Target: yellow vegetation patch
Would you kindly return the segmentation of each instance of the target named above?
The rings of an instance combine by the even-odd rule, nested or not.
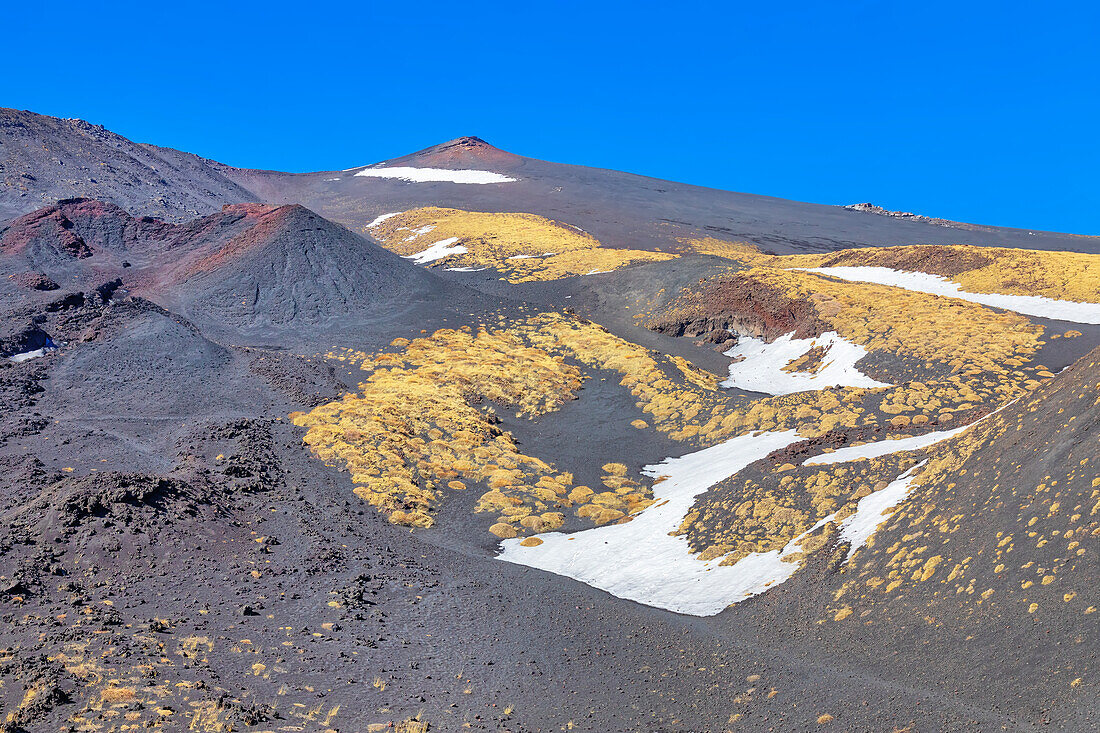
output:
[[[563,509],[572,508],[578,516],[598,524],[627,520],[652,502],[650,487],[627,476],[625,464],[607,464],[599,491],[574,485],[572,474],[557,472],[548,462],[519,452],[512,436],[496,427],[496,416],[483,402],[516,410],[519,417],[541,415],[574,397],[583,380],[579,368],[567,362],[567,357],[582,360],[579,348],[595,367],[617,368],[637,357],[664,380],[663,389],[674,390],[663,370],[645,349],[612,336],[600,327],[559,314],[548,314],[496,330],[444,329],[424,338],[395,340],[395,351],[372,356],[356,352],[332,352],[329,356],[358,364],[370,375],[359,386],[359,391],[305,413],[292,413],[292,422],[308,429],[304,439],[319,458],[341,462],[352,474],[356,495],[387,513],[391,522],[422,528],[432,525],[432,509],[446,489],[459,490],[480,482],[488,488],[478,499],[474,511],[498,515],[491,531],[501,538],[554,530],[564,525]],[[592,353],[591,339],[612,345],[607,353]],[[683,415],[664,429],[682,430]]]
[[[113,704],[132,701],[136,698],[136,690],[131,687],[123,687],[109,686],[101,691],[100,698],[104,704]]]
[[[797,373],[816,374],[830,362],[827,357],[830,346],[815,346],[799,357],[793,359],[782,367],[782,371],[790,373]]]
[[[646,419],[631,423],[640,430],[650,426],[676,440],[703,447],[751,431],[794,429],[809,439],[840,429],[877,429],[880,434],[958,424],[1011,400],[1038,385],[1039,366],[1032,364],[1042,330],[1022,317],[955,300],[874,285],[842,282],[808,273],[757,265],[741,273],[793,298],[814,302],[818,317],[844,337],[868,348],[921,363],[927,372],[940,375],[880,389],[834,388],[747,401],[717,387],[717,378],[680,358],[659,355],[583,319],[552,313],[479,331],[445,329],[418,339],[396,339],[387,353],[333,352],[326,356],[357,364],[369,375],[356,393],[291,418],[309,430],[304,438],[318,456],[347,466],[360,497],[388,513],[392,522],[421,527],[432,524],[431,510],[445,491],[484,485],[475,510],[496,516],[494,535],[518,536],[556,529],[563,524],[565,509],[596,524],[625,521],[652,502],[650,488],[607,466],[599,487],[575,486],[571,474],[559,471],[541,458],[520,454],[511,435],[498,429],[487,402],[531,418],[552,410],[574,396],[582,381],[579,365],[617,373]],[[847,511],[862,489],[855,485],[834,493],[806,484],[789,500],[773,488],[754,490],[737,516],[744,529],[694,547],[732,562],[750,552],[777,549],[838,509]],[[828,358],[828,353],[809,353],[789,365],[792,370],[813,372]],[[698,520],[703,528],[723,525],[705,514]],[[806,539],[808,544],[825,541],[822,531]],[[386,225],[411,227],[394,216]],[[745,251],[744,256],[762,262],[765,256]]]
[[[837,429],[882,426],[898,428],[943,423],[982,404],[1001,405],[1035,383],[1023,365],[1037,346],[1037,331],[1024,319],[969,304],[949,307],[933,296],[903,293],[892,308],[869,309],[866,303],[878,295],[812,275],[757,268],[754,275],[804,296],[825,292],[830,301],[843,304],[830,319],[840,333],[868,346],[933,360],[947,360],[954,373],[944,378],[883,389],[829,389],[743,402],[716,387],[717,379],[678,357],[664,357],[616,336],[596,324],[560,314],[545,314],[493,330],[443,330],[415,340],[397,339],[388,353],[331,352],[328,356],[360,365],[369,375],[357,393],[291,418],[309,430],[304,438],[321,459],[341,461],[351,472],[357,495],[388,513],[392,522],[421,527],[432,524],[431,509],[444,491],[482,482],[489,488],[477,500],[476,511],[497,515],[497,523],[511,525],[519,535],[561,527],[560,510],[571,508],[578,516],[598,524],[627,520],[651,502],[649,487],[609,472],[598,489],[574,486],[571,474],[559,472],[540,458],[520,454],[511,436],[496,429],[492,413],[474,406],[485,400],[532,417],[551,410],[574,396],[582,377],[572,362],[616,372],[648,419],[636,422],[695,445],[708,445],[748,431],[795,429],[808,438]],[[802,513],[797,521],[780,523],[790,531],[767,531],[768,545],[793,538],[829,512]],[[741,546],[734,554],[761,547],[757,540]],[[1006,368],[997,363],[1013,359],[1022,366]]]
[[[492,525],[489,529],[491,533],[503,539],[507,539],[515,537],[517,533],[516,528],[512,525],[504,522],[500,522]]]
[[[700,238],[683,238],[678,241],[689,251],[716,256],[744,263],[754,262],[759,258],[767,258],[755,246],[746,242],[733,242],[722,240],[712,237],[704,237]]]
[[[968,421],[976,407],[984,405],[986,410],[997,407],[1038,386],[1048,371],[1033,363],[1043,329],[1018,314],[998,312],[977,304],[879,285],[841,281],[811,273],[785,270],[770,265],[783,259],[738,249],[741,268],[734,275],[741,280],[757,281],[764,292],[777,292],[792,302],[813,304],[814,316],[841,336],[872,351],[906,358],[911,379],[883,389],[829,389],[757,400],[733,410],[713,414],[710,423],[696,416],[697,427],[685,426],[686,431],[697,430],[701,442],[711,442],[755,430],[797,429],[803,437],[815,437],[835,429],[876,426],[897,429],[955,423],[958,412]],[[830,359],[827,351],[813,349],[787,364],[785,370],[813,373]],[[682,306],[676,299],[658,320],[704,317],[690,308],[697,299],[685,294]],[[706,392],[701,392],[691,401],[707,403]],[[673,437],[684,439],[684,432],[673,432]],[[884,424],[878,410],[887,413]]]
[[[551,280],[614,270],[632,263],[660,261],[675,258],[675,254],[639,250],[605,248],[597,239],[573,226],[528,213],[486,213],[434,207],[425,207],[404,212],[366,231],[392,250],[404,256],[413,255],[440,241],[454,237],[468,252],[452,255],[437,262],[449,267],[487,267],[502,273],[507,280],[514,283],[542,280]]]
[[[366,366],[373,372],[359,387],[359,392],[291,418],[298,425],[309,428],[304,440],[321,459],[341,461],[351,473],[358,497],[388,512],[391,521],[412,526],[431,526],[430,510],[444,487],[466,486],[461,480],[486,482],[491,490],[479,499],[478,511],[502,512],[503,521],[518,521],[532,512],[562,505],[572,483],[571,476],[558,474],[542,460],[519,453],[511,436],[497,429],[492,412],[473,406],[484,399],[515,410],[521,415],[542,414],[573,398],[581,383],[580,370],[506,331],[443,330],[408,343],[403,352],[381,354]]]
[[[620,382],[636,398],[638,407],[650,416],[649,423],[658,430],[677,440],[691,440],[699,436],[708,437],[721,421],[720,413],[731,404],[731,397],[726,393],[709,387],[710,379],[717,379],[676,357],[658,357],[645,348],[617,337],[599,325],[578,319],[543,316],[534,320],[539,326],[531,330],[530,337],[536,345],[551,350],[564,350],[573,358],[588,366],[615,371],[622,375]],[[679,381],[690,373],[688,386]],[[708,384],[706,389],[698,388],[699,383]]]
[[[903,246],[855,248],[820,254],[773,256],[764,254],[751,244],[708,238],[680,240],[692,251],[723,257],[746,267],[759,266],[778,268],[810,268],[840,266],[872,266],[940,275],[958,284],[967,292],[1036,296],[1083,302],[1100,302],[1100,255],[1061,251],[1047,251],[962,245],[907,245]]]
[[[179,644],[177,651],[178,655],[190,660],[205,661],[206,657],[213,649],[213,643],[207,636],[190,636],[182,639]]]
[[[1100,255],[1060,251],[1045,251],[965,245],[910,245],[906,246],[850,249],[828,254],[800,255],[772,258],[770,265],[778,267],[878,266],[945,276],[969,292],[1037,296],[1084,302],[1100,302]]]
[[[94,635],[106,633],[93,618],[73,624],[83,642],[66,642],[59,648],[46,648],[50,660],[60,664],[80,682],[69,690],[72,704],[66,706],[63,728],[83,731],[188,730],[221,733],[241,730],[239,698],[232,697],[223,690],[210,689],[200,677],[187,673],[180,677],[179,670],[194,666],[173,661],[171,648],[211,650],[204,637],[189,637],[174,643],[170,637],[138,631],[115,636],[104,646],[90,641]],[[333,728],[339,705],[318,704],[312,694],[305,700],[309,705],[299,702],[295,693],[284,687],[272,707],[277,707],[279,718],[296,730],[324,730]],[[248,644],[248,659],[241,659],[240,674],[266,676],[271,672],[286,672],[285,668],[252,661],[263,651]],[[38,686],[29,689],[24,702],[31,705],[46,688]],[[11,661],[0,653],[0,662]]]
[[[842,282],[816,274],[761,267],[742,273],[794,297],[818,300],[823,296],[838,305],[834,315],[819,314],[844,337],[871,350],[911,356],[948,363],[956,370],[975,368],[1002,374],[1008,361],[1025,359],[1036,351],[1042,329],[1018,314],[998,312],[980,305],[876,284]]]
[[[704,559],[722,557],[722,565],[732,565],[751,554],[781,550],[797,539],[799,550],[784,557],[785,561],[801,564],[809,555],[833,544],[837,536],[839,523],[853,513],[861,499],[887,486],[888,482],[918,461],[913,455],[895,454],[864,461],[796,467],[790,464],[788,470],[766,471],[756,478],[750,473],[736,475],[700,497],[677,533],[687,535],[690,546]]]
[[[1100,536],[1100,516],[1085,514],[1090,504],[1100,498],[1100,491],[1092,481],[1095,474],[1093,446],[1066,436],[1075,448],[1048,467],[1051,473],[1040,481],[1024,478],[1029,463],[1037,459],[1025,440],[1021,447],[1004,451],[1022,436],[1034,434],[1053,407],[1093,396],[1069,378],[1045,384],[1009,409],[993,415],[958,436],[930,448],[928,463],[912,479],[910,498],[890,516],[888,538],[859,550],[844,571],[852,574],[836,598],[854,606],[857,601],[872,609],[878,599],[922,584],[940,616],[949,608],[962,619],[979,617],[974,609],[982,603],[1000,603],[1018,613],[1035,614],[1067,603],[1089,607],[1097,592],[1083,578],[1079,558],[1095,546],[1095,538]],[[1079,363],[1080,370],[1100,370],[1100,362],[1093,357],[1090,363]],[[981,517],[1002,516],[1002,522],[981,522]],[[1073,417],[1063,428],[1073,431]]]
[[[670,361],[682,374],[689,383],[701,389],[712,391],[718,389],[718,377],[695,366],[682,357],[678,356],[668,356]]]

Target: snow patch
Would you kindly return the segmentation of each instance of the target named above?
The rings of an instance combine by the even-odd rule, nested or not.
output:
[[[415,183],[428,182],[446,182],[462,184],[485,184],[514,182],[516,179],[495,172],[478,170],[453,170],[433,168],[421,168],[401,166],[380,168],[366,168],[354,173],[355,177],[391,178]]]
[[[830,453],[813,456],[805,461],[803,465],[822,465],[874,458],[898,452],[922,449],[951,438],[966,430],[971,425],[967,425],[953,430],[932,432],[923,435],[897,439],[879,441],[857,446],[845,447]]]
[[[42,344],[37,348],[28,350],[19,353],[13,354],[7,357],[10,362],[18,363],[43,356],[60,348],[64,343],[59,344],[53,341],[53,339],[43,333],[40,332],[31,336],[31,344],[25,344],[24,349],[35,343]]]
[[[7,358],[13,362],[18,363],[43,356],[48,353],[54,351],[58,347],[52,346],[48,346],[37,349],[16,354]]]
[[[479,272],[488,269],[487,267],[476,268],[472,267],[453,267],[451,268],[446,268],[447,271],[456,272]]]
[[[532,258],[542,258],[552,256],[557,253],[553,252],[548,252],[537,255],[521,254],[508,257],[507,260],[531,259]]]
[[[404,212],[395,212],[391,213],[383,214],[376,218],[370,223],[366,225],[366,228],[373,228],[379,225],[385,221],[391,218],[399,215]]]
[[[435,229],[437,225],[431,224],[412,230],[410,236],[406,237],[404,241],[411,241],[424,234],[429,233]]]
[[[874,388],[892,386],[873,379],[860,372],[854,365],[868,353],[863,347],[841,337],[835,332],[829,332],[812,339],[796,339],[793,332],[784,335],[769,344],[758,338],[743,337],[724,355],[741,359],[729,365],[729,377],[720,384],[724,387],[732,387],[774,395],[781,395],[840,386]],[[783,367],[815,347],[825,347],[824,366],[814,374],[803,372],[784,372]]]
[[[883,513],[901,503],[908,497],[915,472],[928,462],[922,461],[905,472],[886,487],[859,500],[855,513],[843,520],[839,527],[839,540],[851,542],[848,558],[858,549],[863,546],[885,519]]]
[[[1088,324],[1100,324],[1100,304],[1060,300],[1037,296],[1026,296],[967,292],[962,290],[960,285],[942,276],[919,272],[900,271],[884,267],[860,266],[838,266],[818,268],[795,268],[848,280],[886,285],[913,291],[965,300],[983,305],[1014,311],[1020,314]]]
[[[426,264],[453,255],[466,253],[469,250],[464,246],[455,244],[459,241],[458,237],[451,237],[435,243],[426,249],[418,253],[403,257],[411,260],[417,264]]]
[[[739,436],[712,447],[643,468],[644,475],[668,477],[654,486],[655,503],[626,522],[567,534],[555,532],[536,535],[544,542],[536,547],[522,547],[520,538],[505,540],[499,559],[571,577],[617,596],[680,613],[702,616],[716,615],[729,605],[762,592],[788,579],[798,569],[798,563],[783,562],[782,556],[797,550],[793,541],[781,551],[753,553],[732,566],[721,566],[721,557],[705,562],[691,553],[685,536],[669,536],[669,532],[677,529],[692,506],[697,495],[773,451],[783,449],[800,438],[794,430]]]

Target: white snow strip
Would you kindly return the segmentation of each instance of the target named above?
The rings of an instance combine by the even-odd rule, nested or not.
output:
[[[399,215],[404,212],[395,212],[391,213],[383,214],[376,218],[370,223],[365,228],[373,228],[379,225],[385,221],[391,218]]]
[[[677,529],[699,494],[757,460],[800,439],[794,430],[739,436],[715,446],[645,467],[643,474],[668,477],[654,485],[655,503],[625,524],[610,525],[568,534],[554,532],[537,535],[544,543],[534,547],[523,547],[519,538],[504,541],[500,559],[557,573],[605,590],[616,596],[681,613],[702,616],[715,615],[731,604],[757,594],[788,579],[797,569],[799,564],[781,561],[783,554],[797,549],[792,542],[782,551],[755,553],[730,566],[722,566],[720,558],[704,562],[691,553],[685,536],[669,536],[669,532]]]
[[[458,272],[477,272],[482,271],[488,269],[487,267],[476,268],[470,267],[454,267],[450,268],[446,268],[447,271]]]
[[[841,448],[831,453],[814,456],[805,461],[804,465],[822,465],[846,462],[862,459],[868,459],[903,451],[908,451],[926,448],[955,436],[967,429],[971,425],[966,425],[952,430],[932,432],[922,435],[904,438],[879,441],[857,446]]]
[[[858,549],[863,546],[885,519],[882,514],[887,510],[898,505],[908,497],[914,472],[926,464],[926,460],[912,467],[884,488],[860,499],[855,512],[842,521],[839,528],[839,541],[847,540],[851,543],[848,558]]]
[[[38,349],[17,354],[8,357],[10,361],[18,363],[43,356],[47,353],[56,350],[56,347],[43,347]]]
[[[464,246],[455,244],[459,241],[458,237],[451,237],[435,243],[426,249],[418,253],[403,257],[411,260],[417,264],[426,264],[453,255],[466,253],[469,250]]]
[[[603,274],[613,272],[611,271],[603,271],[596,269],[594,269],[584,274],[586,275]]]
[[[1013,311],[1026,315],[1090,324],[1100,324],[1100,304],[1059,300],[1044,297],[964,292],[960,285],[941,276],[918,272],[901,271],[883,267],[859,266],[839,266],[820,268],[794,268],[832,276],[846,280],[888,285],[918,292],[960,299],[984,305]]]
[[[337,177],[338,178],[330,178],[324,179],[326,183],[327,182],[332,182],[341,180],[341,179]]]
[[[354,176],[363,177],[392,178],[414,183],[429,182],[446,182],[462,184],[485,184],[514,182],[516,179],[495,172],[478,170],[453,170],[433,168],[421,168],[401,166],[380,168],[367,168],[357,171]]]
[[[424,234],[429,233],[435,229],[437,225],[431,224],[412,230],[411,236],[406,237],[404,241],[411,241]]]
[[[857,549],[863,546],[883,520],[882,515],[885,510],[897,506],[908,497],[914,473],[928,462],[927,459],[909,469],[886,487],[861,499],[857,505],[856,512],[841,522],[839,536],[841,540],[852,541],[848,557]],[[950,438],[980,423],[1013,405],[1023,398],[1018,398],[1005,404],[974,422],[955,430],[929,434],[920,438],[928,438],[934,435],[941,436],[936,442]],[[885,443],[899,444],[914,439],[910,438],[893,441],[882,441],[873,445],[881,445]],[[896,450],[908,450],[913,448],[896,448]],[[837,451],[828,457],[836,455],[842,451]],[[860,446],[859,448],[869,448],[872,446]]]
[[[948,431],[939,431],[901,439],[887,440],[837,450],[832,453],[819,455],[807,459],[804,463],[808,465],[817,465],[851,461],[863,458],[872,458],[897,452],[921,449],[952,438],[966,430],[979,424],[1017,403],[1021,397],[1004,404],[971,423]]]
[[[841,337],[835,332],[829,332],[813,339],[794,339],[794,332],[784,335],[769,344],[758,338],[742,337],[725,355],[742,359],[729,365],[729,377],[720,384],[724,387],[732,387],[774,395],[781,395],[838,386],[873,388],[891,386],[866,376],[854,366],[868,352],[863,347]],[[827,347],[824,366],[814,374],[803,372],[786,372],[781,369],[790,362],[800,357],[813,347]]]
[[[557,253],[554,252],[548,252],[537,255],[520,254],[508,257],[507,260],[512,260],[549,257]]]

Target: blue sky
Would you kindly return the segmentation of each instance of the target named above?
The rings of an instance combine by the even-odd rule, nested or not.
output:
[[[0,104],[63,117],[83,117],[138,141],[177,147],[234,165],[297,171],[346,168],[404,154],[467,133],[521,155],[623,170],[707,186],[826,203],[870,201],[892,208],[980,223],[1100,234],[1100,49],[1100,11],[1094,3],[953,2],[741,3],[494,3],[458,2],[324,3],[37,3],[13,0],[4,8],[6,69],[0,76]]]

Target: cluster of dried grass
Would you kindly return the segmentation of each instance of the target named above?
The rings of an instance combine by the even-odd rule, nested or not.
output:
[[[554,471],[545,461],[520,453],[511,435],[500,430],[491,410],[474,406],[485,400],[517,411],[518,416],[542,414],[573,398],[581,383],[580,370],[506,330],[441,330],[421,339],[395,341],[394,350],[372,358],[369,377],[359,385],[359,392],[292,417],[295,424],[309,428],[304,439],[321,459],[340,461],[352,474],[358,496],[389,513],[392,522],[427,528],[433,521],[430,511],[443,489],[462,490],[470,483],[484,482],[490,489],[478,501],[478,511],[500,512],[502,523],[524,522],[542,529],[561,525],[562,518],[550,509],[560,507],[572,485],[572,476]]]
[[[468,251],[452,255],[438,262],[448,267],[492,268],[513,283],[548,280],[615,270],[632,263],[659,261],[674,258],[674,254],[640,250],[607,248],[592,236],[575,227],[532,214],[522,213],[486,213],[434,207],[412,209],[389,219],[366,231],[390,249],[406,257],[426,249],[432,243],[455,237]]]
[[[890,481],[917,461],[912,455],[892,455],[864,461],[798,467],[788,464],[756,477],[740,474],[723,483],[700,501],[680,526],[678,533],[686,535],[691,546],[704,559],[723,557],[722,564],[733,564],[753,553],[779,550],[806,533],[800,543],[801,551],[784,557],[789,562],[801,562],[807,554],[823,547],[835,536],[838,524],[855,512],[859,500],[887,485]],[[831,515],[836,515],[812,533],[806,534],[816,525]]]
[[[318,457],[339,463],[351,472],[356,495],[387,513],[391,522],[426,528],[433,523],[432,510],[446,490],[462,490],[478,484],[486,488],[476,502],[475,511],[497,515],[489,531],[502,538],[557,529],[566,521],[563,510],[571,507],[578,516],[599,524],[624,520],[649,505],[651,488],[628,477],[625,464],[606,464],[602,492],[574,484],[572,473],[556,471],[547,461],[520,452],[512,436],[498,428],[496,414],[486,403],[516,411],[516,417],[533,417],[556,409],[566,400],[573,399],[583,380],[579,367],[566,360],[577,355],[568,341],[559,340],[556,334],[574,331],[615,339],[597,326],[558,314],[550,314],[499,329],[443,329],[423,338],[395,340],[392,350],[372,357],[358,352],[331,352],[331,357],[359,364],[369,375],[354,394],[291,417],[296,425],[308,428],[304,440]]]
[[[943,275],[969,292],[1032,296],[1036,295],[1057,299],[1085,302],[1100,302],[1100,255],[1060,251],[1044,251],[964,245],[911,245],[905,246],[850,249],[835,253],[791,256],[775,258],[771,265],[778,267],[878,266]]]
[[[616,372],[646,417],[631,423],[640,429],[652,428],[693,445],[709,445],[746,432],[793,429],[809,439],[840,429],[880,429],[879,438],[937,425],[947,427],[1016,399],[1053,375],[1034,359],[1043,330],[1025,318],[960,301],[871,284],[845,282],[784,268],[816,266],[812,259],[768,257],[748,245],[696,239],[689,247],[736,261],[740,273],[791,297],[812,303],[818,317],[841,335],[871,351],[899,356],[913,372],[899,386],[877,389],[835,388],[738,403],[717,387],[717,379],[681,358],[659,356],[592,323],[560,314],[546,314],[491,330],[445,330],[413,340],[397,340],[389,352],[375,356],[350,352],[331,356],[360,363],[369,375],[355,394],[293,418],[308,430],[304,439],[320,457],[340,463],[350,470],[359,496],[388,513],[392,522],[424,527],[432,523],[432,509],[446,491],[482,486],[475,511],[495,515],[489,531],[504,539],[562,527],[568,510],[597,524],[626,521],[653,501],[650,488],[632,479],[622,464],[607,464],[600,489],[575,485],[571,474],[519,451],[512,437],[496,427],[493,411],[475,405],[487,402],[531,418],[545,413],[574,397],[584,378],[577,365]],[[805,537],[794,562],[827,544],[858,501],[913,464],[913,458],[893,456],[852,466],[784,467],[765,479],[741,479],[722,503],[701,502],[679,527],[702,557],[734,562],[749,554],[782,548],[832,513],[836,518]],[[514,282],[580,274],[595,251],[610,256],[593,238],[564,225],[527,214],[481,214],[443,209],[417,209],[386,221],[374,232],[400,253],[419,251],[427,241],[458,235],[471,252],[447,263],[495,267]],[[947,565],[946,555],[927,556],[913,548],[893,553],[881,576],[866,579],[865,587],[894,589],[909,578],[930,578]],[[1058,279],[1076,259],[1040,256],[1046,264],[1039,276]],[[812,351],[788,365],[790,370],[816,371],[829,355]],[[1010,263],[997,274],[987,266],[972,271],[986,278],[1001,278],[998,292],[1012,292],[1005,284]],[[958,558],[952,576],[962,578],[969,559]]]
[[[994,602],[1033,615],[1045,606],[1060,605],[1091,615],[1097,609],[1095,589],[1070,585],[1082,567],[1088,567],[1087,553],[1096,551],[1096,541],[1100,536],[1100,470],[1088,449],[1078,452],[1085,457],[1052,463],[1049,475],[1036,485],[1018,479],[1026,463],[1035,459],[1030,449],[1013,453],[989,452],[994,445],[1012,443],[1035,428],[1029,414],[1048,408],[1049,399],[1085,400],[1092,406],[1100,404],[1095,389],[1065,386],[1060,389],[1072,391],[1055,398],[1048,385],[1028,397],[1014,418],[1002,412],[932,450],[928,464],[914,479],[912,496],[890,519],[892,543],[872,537],[865,548],[857,552],[846,572],[851,574],[834,598],[837,621],[848,616],[853,606],[863,608],[860,618],[871,614],[876,602],[924,583],[933,583],[931,597],[961,607],[966,617],[973,617],[983,604]],[[991,491],[963,494],[961,487],[979,481],[992,484]],[[959,541],[960,532],[969,537],[978,532],[976,544]],[[983,522],[980,517],[996,514],[1001,521]],[[1072,429],[1076,416],[1071,414],[1063,428]],[[1004,518],[1016,514],[1015,528]],[[1100,369],[1096,360],[1087,368]]]

